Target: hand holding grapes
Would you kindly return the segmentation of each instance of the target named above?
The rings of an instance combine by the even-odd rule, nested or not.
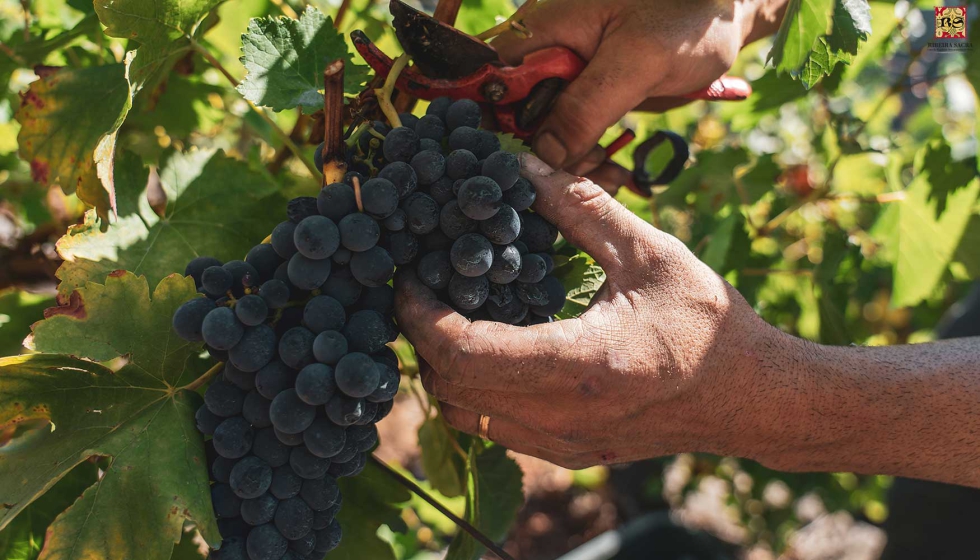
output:
[[[753,375],[751,349],[781,336],[759,319],[739,294],[675,239],[637,218],[592,182],[555,171],[533,156],[523,157],[524,174],[538,189],[537,212],[559,227],[569,242],[591,254],[607,272],[608,280],[581,318],[527,327],[515,327],[493,322],[470,322],[437,300],[435,295],[407,272],[398,281],[396,316],[420,355],[423,384],[443,403],[443,415],[458,429],[476,434],[481,413],[491,417],[489,437],[507,447],[572,467],[631,460],[695,449],[718,452],[732,451],[729,439],[755,419],[743,418],[723,429],[716,420],[727,417],[743,405],[736,389]]]

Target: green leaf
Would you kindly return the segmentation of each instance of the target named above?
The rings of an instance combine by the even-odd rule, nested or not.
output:
[[[267,176],[254,172],[244,163],[225,156],[222,152],[198,150],[187,153],[170,152],[159,172],[160,181],[168,199],[164,217],[157,216],[149,206],[144,195],[147,174],[136,156],[127,157],[121,167],[120,179],[128,177],[121,187],[137,212],[121,215],[119,222],[107,233],[98,232],[92,216],[87,216],[84,224],[74,226],[57,243],[58,254],[66,261],[58,270],[59,292],[63,298],[88,281],[99,282],[114,270],[123,269],[142,275],[152,284],[173,273],[182,273],[187,262],[197,256],[210,255],[224,261],[243,258],[250,248],[267,236],[284,215],[285,202],[277,193],[277,185]]]
[[[430,483],[434,488],[446,497],[455,497],[465,495],[465,463],[456,451],[456,441],[443,417],[439,415],[434,418],[427,419],[420,427],[418,433],[423,472]]]
[[[207,363],[199,358],[200,346],[180,340],[171,330],[170,319],[178,306],[197,295],[192,279],[174,275],[161,282],[151,296],[145,279],[123,272],[107,278],[104,285],[89,283],[75,292],[67,305],[51,310],[48,318],[34,326],[33,347],[44,354],[0,359],[0,428],[28,422],[51,422],[8,443],[0,469],[0,493],[9,506],[0,518],[0,529],[77,464],[97,455],[112,458],[102,478],[52,524],[45,547],[45,559],[101,558],[168,560],[185,521],[193,521],[207,541],[216,546],[220,539],[211,509],[203,438],[195,428],[194,413],[201,401],[197,394],[182,387],[202,375]],[[87,360],[106,361],[124,357],[117,371]]]
[[[238,87],[238,91],[247,99],[258,105],[269,107],[276,111],[301,107],[309,114],[323,108],[323,71],[327,64],[338,59],[345,60],[344,88],[348,96],[358,93],[368,77],[368,67],[355,64],[343,36],[334,28],[332,20],[315,8],[308,7],[298,20],[284,17],[251,19],[247,32],[243,37],[243,62],[247,71],[246,77]]]
[[[54,298],[48,295],[34,294],[25,291],[14,289],[10,289],[0,292],[0,356],[16,355],[23,351],[23,340],[29,335],[31,324],[42,319],[45,308],[55,305]]]
[[[340,545],[326,556],[327,560],[395,560],[395,555],[390,544],[377,536],[377,532],[381,525],[386,525],[394,531],[403,533],[406,529],[405,524],[400,515],[402,508],[411,498],[409,492],[369,460],[363,472],[355,477],[344,478],[339,481],[344,502],[338,517],[343,530],[343,538]]]
[[[700,256],[700,260],[720,274],[726,273],[725,266],[732,243],[732,240],[737,228],[742,226],[743,222],[742,215],[735,209],[727,217],[720,221],[711,234],[703,252]]]
[[[113,174],[113,158],[117,132],[132,105],[132,89],[127,72],[133,56],[127,56],[126,62],[85,68],[66,68],[44,71],[23,96],[15,117],[22,127],[18,136],[19,156],[30,164],[33,180],[45,185],[59,184],[66,193],[75,193],[85,203],[95,208],[104,229],[108,226],[111,211],[115,211],[115,190]]]
[[[512,15],[516,8],[512,0],[465,0],[464,5],[459,14],[454,26],[467,34],[476,35],[494,26],[498,18],[506,18]]]
[[[477,452],[478,446],[483,446],[481,442],[475,441],[471,446],[471,461],[474,465],[465,518],[485,535],[495,542],[501,542],[506,536],[524,502],[522,487],[523,473],[515,461],[506,455],[506,449],[498,445],[493,445]],[[453,538],[444,560],[479,560],[486,549],[462,530]]]
[[[897,229],[897,255],[894,266],[894,288],[891,302],[896,306],[915,305],[930,295],[941,279],[951,261],[970,220],[973,207],[980,194],[980,180],[975,177],[976,170],[963,163],[954,163],[942,141],[933,141],[917,153],[914,171],[915,177],[906,190],[905,199],[900,202]],[[957,185],[966,172],[956,168],[965,166],[973,176],[966,185]],[[950,180],[954,185],[936,184],[936,180]]]
[[[223,0],[95,0],[95,10],[100,20],[106,27],[105,33],[109,36],[135,40],[144,45],[155,46],[162,46],[192,34],[194,25]]]
[[[531,148],[522,140],[515,137],[513,133],[503,133],[497,132],[496,135],[501,144],[501,150],[516,153],[533,153]]]
[[[159,95],[151,98],[140,96],[145,102],[136,106],[127,118],[127,126],[136,126],[151,132],[155,126],[162,126],[169,137],[186,138],[196,132],[206,135],[210,135],[225,117],[225,112],[213,106],[208,99],[209,95],[221,95],[226,89],[200,80],[178,76],[170,76]]]
[[[962,264],[966,269],[967,273],[971,279],[980,279],[980,253],[977,249],[980,245],[980,215],[975,214],[970,219],[954,256],[954,260]]]
[[[64,49],[81,37],[101,35],[101,28],[94,14],[90,14],[77,23],[72,29],[52,36],[39,35],[25,41],[21,33],[15,33],[9,40],[5,42],[14,56],[0,56],[0,83],[9,83],[12,72],[18,68],[32,68],[43,63],[46,57],[54,52]]]
[[[40,497],[21,512],[0,534],[0,557],[9,560],[33,560],[37,558],[44,543],[47,529],[56,517],[68,508],[82,495],[83,491],[98,480],[98,467],[94,461],[85,461],[73,469]]]
[[[783,19],[768,58],[779,73],[788,73],[794,76],[798,75],[819,38],[830,33],[832,29],[832,17],[834,10],[834,0],[790,0]]]
[[[867,0],[837,0],[833,15],[833,31],[829,36],[820,38],[807,58],[799,78],[808,89],[816,84],[823,76],[830,75],[838,63],[850,64],[857,53],[859,44],[867,39],[871,32],[871,9]]]
[[[556,267],[554,274],[562,283],[567,292],[565,306],[557,316],[562,319],[576,317],[582,314],[588,307],[593,297],[601,287],[605,279],[605,274],[601,267],[597,265],[592,257],[584,253],[579,253],[560,266]]]

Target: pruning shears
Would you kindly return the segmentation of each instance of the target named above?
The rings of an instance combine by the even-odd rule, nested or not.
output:
[[[400,73],[396,83],[398,89],[419,99],[431,100],[443,96],[455,99],[470,99],[479,103],[494,116],[497,129],[524,140],[532,137],[566,84],[574,80],[585,68],[587,62],[566,47],[550,47],[531,53],[517,66],[506,65],[492,46],[397,0],[391,0],[390,6],[397,38],[415,64]],[[689,158],[689,147],[682,137],[668,131],[658,131],[634,149],[632,181],[628,185],[635,193],[649,197],[653,186],[666,184],[676,178]],[[744,79],[723,76],[705,88],[682,96],[684,99],[725,101],[744,100],[752,91]],[[352,38],[356,49],[379,77],[386,77],[391,70],[394,61],[371,42],[362,31],[353,31]],[[605,149],[609,158],[636,137],[631,130],[626,132]],[[656,171],[648,171],[648,157],[654,154],[668,154],[668,159],[659,158]],[[667,141],[670,149],[660,149]]]

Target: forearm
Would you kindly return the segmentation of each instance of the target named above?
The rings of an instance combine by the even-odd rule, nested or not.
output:
[[[980,337],[923,344],[887,347],[825,347],[796,339],[787,339],[789,350],[781,360],[764,366],[767,377],[783,379],[777,392],[788,407],[768,419],[780,444],[767,446],[759,461],[784,470],[809,471],[846,471],[911,477],[980,487]]]
[[[785,13],[788,0],[744,0],[738,5],[741,12],[743,46],[775,33],[778,29]]]

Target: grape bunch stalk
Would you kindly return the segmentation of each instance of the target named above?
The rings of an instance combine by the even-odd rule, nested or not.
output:
[[[222,371],[205,392],[203,406],[196,412],[197,428],[206,436],[213,508],[223,540],[215,560],[304,560],[322,557],[341,542],[342,529],[336,517],[342,501],[337,478],[360,474],[379,438],[375,424],[390,413],[400,379],[397,356],[387,345],[400,334],[392,318],[395,291],[390,284],[396,267],[409,267],[449,305],[472,320],[493,320],[521,326],[551,321],[566,301],[564,287],[551,273],[558,229],[530,210],[536,194],[532,185],[521,177],[518,156],[503,150],[495,134],[480,128],[480,108],[473,101],[433,100],[425,116],[400,115],[401,126],[391,128],[380,120],[363,127],[348,146],[349,171],[342,182],[325,185],[316,197],[298,197],[288,203],[287,216],[265,242],[252,248],[244,259],[223,263],[211,257],[196,257],[186,268],[202,296],[184,303],[173,315],[173,328],[185,340],[202,343]],[[315,152],[322,168],[322,144]]]

